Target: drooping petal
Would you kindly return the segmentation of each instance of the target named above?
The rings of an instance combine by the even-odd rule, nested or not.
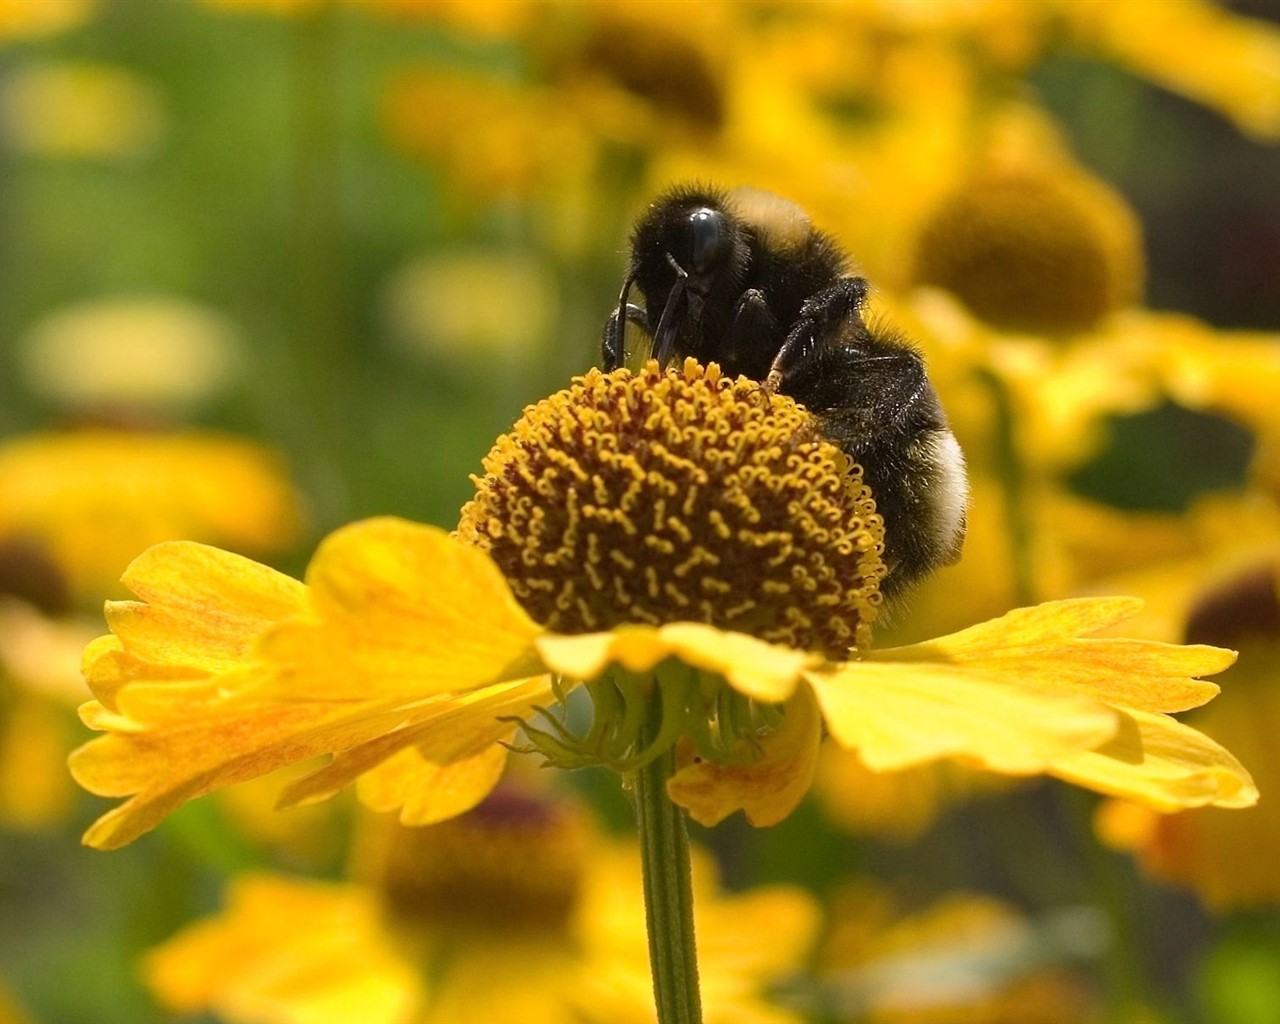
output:
[[[412,747],[423,761],[438,768],[474,759],[496,745],[513,733],[512,719],[527,719],[537,707],[550,704],[555,696],[546,676],[510,684],[503,684],[461,695],[428,699],[415,713],[422,720],[336,754],[330,763],[291,784],[280,794],[280,806],[290,806],[329,798],[352,781],[376,769],[378,764]],[[388,810],[401,805],[380,801],[373,807]]]
[[[656,627],[621,627],[610,632],[567,636],[545,634],[534,642],[546,668],[573,679],[584,680],[599,676],[609,664],[616,663],[631,672],[646,672],[670,656],[725,679],[732,687],[747,696],[770,704],[784,701],[792,694],[804,668],[821,664],[822,657],[770,643],[748,635],[721,630],[709,625],[685,622]]]
[[[360,777],[356,790],[362,802],[375,811],[389,812],[399,810],[401,823],[408,826],[424,826],[447,820],[474,808],[492,791],[499,781],[506,764],[507,750],[495,743],[469,759],[442,764],[427,760],[417,747],[407,747]]]
[[[871,770],[895,770],[945,757],[963,758],[988,769],[1015,775],[1042,772],[1051,762],[1075,750],[1094,748],[1110,737],[1117,727],[1117,711],[1074,695],[1046,695],[991,679],[971,669],[936,661],[908,663],[860,662],[806,673],[832,736],[842,745],[855,750]]]
[[[867,660],[885,663],[920,662],[970,667],[988,679],[1002,679],[1021,688],[1051,694],[1075,693],[1110,705],[1155,712],[1184,710],[1204,704],[1218,692],[1217,685],[1194,677],[1220,672],[1236,660],[1233,652],[1201,645],[1180,646],[1144,640],[1083,637],[1137,614],[1143,603],[1135,597],[1063,599],[1016,611],[944,637],[914,645],[871,652]]]
[[[677,755],[678,759],[686,761],[668,782],[668,794],[674,802],[686,808],[693,820],[706,827],[714,826],[741,808],[751,824],[760,827],[772,826],[785,819],[800,803],[813,781],[822,737],[822,720],[812,694],[800,688],[787,704],[784,716],[777,730],[759,739],[759,756],[736,763],[719,763]]]
[[[1141,802],[1159,811],[1170,812],[1207,805],[1231,808],[1250,807],[1258,801],[1258,791],[1247,771],[1235,757],[1204,734],[1167,716],[1135,711],[1123,711],[1117,734],[1093,750],[1071,752],[1053,763],[1049,773],[1063,779],[1108,794]]]
[[[435,693],[456,692],[544,672],[531,644],[541,631],[521,609],[497,568],[485,554],[436,528],[387,517],[359,521],[336,531],[321,544],[306,573],[315,617],[294,619],[270,631],[259,652],[277,668],[274,685],[280,693],[305,692],[310,699],[362,700],[374,686],[384,698],[418,699]]]
[[[389,518],[358,523],[337,532],[322,545],[309,571],[310,587],[242,558],[195,544],[163,544],[138,558],[125,580],[145,602],[117,602],[107,612],[117,635],[94,642],[86,653],[86,671],[101,698],[81,709],[86,725],[109,733],[72,754],[72,773],[90,792],[132,798],[90,827],[85,842],[110,848],[127,843],[191,798],[320,755],[354,751],[290,789],[294,800],[321,794],[416,744],[427,761],[460,784],[468,769],[449,766],[471,760],[492,774],[499,757],[483,752],[512,729],[498,717],[524,715],[549,698],[545,681],[526,679],[542,671],[530,642],[539,630],[521,611],[488,558],[437,530]],[[459,703],[444,694],[450,689],[472,693]],[[424,797],[410,813],[424,816],[429,813]],[[478,792],[483,781],[473,774],[469,785]]]
[[[300,582],[242,556],[192,542],[166,542],[146,550],[129,565],[121,580],[141,601],[109,601],[104,612],[115,637],[101,637],[86,648],[83,667],[87,679],[98,699],[113,707],[117,690],[133,679],[156,675],[168,679],[193,678],[242,666],[263,633],[275,623],[305,610],[306,588]]]
[[[150,829],[187,800],[316,756],[352,747],[404,725],[406,710],[380,702],[259,702],[232,697],[219,700],[215,694],[223,680],[236,687],[253,687],[253,679],[232,681],[226,673],[203,683],[176,683],[170,698],[179,702],[190,697],[189,715],[173,714],[153,723],[140,723],[91,703],[81,711],[88,725],[109,732],[74,751],[69,762],[73,776],[85,788],[98,795],[132,797],[94,823],[84,835],[85,844],[106,849],[124,845]]]

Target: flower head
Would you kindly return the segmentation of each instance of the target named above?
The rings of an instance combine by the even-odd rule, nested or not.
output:
[[[1274,802],[1264,801],[1240,814],[1228,814],[1212,807],[1166,816],[1153,815],[1148,808],[1125,801],[1109,801],[1100,808],[1096,824],[1101,837],[1112,846],[1133,851],[1142,870],[1158,880],[1192,889],[1210,909],[1220,912],[1280,905],[1280,871],[1270,853],[1280,841],[1280,812]],[[1245,754],[1263,782],[1280,777],[1280,757],[1274,739],[1280,716],[1280,559],[1273,546],[1269,555],[1205,590],[1185,614],[1186,636],[1238,646],[1241,660],[1225,677],[1223,698],[1196,715],[1196,726],[1224,739]]]
[[[963,184],[938,207],[924,227],[917,244],[915,277],[918,282],[943,287],[960,297],[973,312],[999,326],[1019,330],[1054,333],[1088,330],[1110,313],[1134,302],[1140,295],[1143,272],[1142,241],[1137,219],[1122,199],[1101,182],[1078,171],[1021,168],[989,171]]]
[[[34,537],[18,534],[0,540],[0,824],[26,829],[42,828],[61,820],[71,808],[74,790],[61,766],[75,741],[72,710],[84,697],[84,685],[79,670],[80,652],[99,628],[88,620],[70,615],[70,596],[62,572],[44,547]]]
[[[196,537],[256,552],[277,551],[295,541],[301,517],[298,500],[275,453],[238,437],[195,432],[160,434],[107,428],[87,428],[79,430],[33,434],[12,439],[0,446],[0,538],[24,534],[42,543],[67,579],[73,596],[99,598],[112,590],[123,566],[139,551],[151,544],[181,536]]]
[[[222,913],[188,927],[150,954],[145,964],[146,981],[164,1004],[180,1013],[210,1010],[231,1023],[264,1021],[326,1022],[354,1017],[367,1024],[461,1024],[506,1020],[590,1022],[646,1021],[653,1015],[643,910],[634,848],[604,841],[568,800],[504,785],[476,809],[447,823],[426,829],[407,829],[381,818],[364,822],[350,881],[335,884],[268,874],[243,875],[233,885]],[[708,859],[697,860],[698,917],[708,1021],[789,1021],[793,1017],[763,1000],[766,982],[796,968],[815,937],[819,915],[811,898],[792,887],[776,886],[731,896],[720,893]],[[741,941],[765,928],[770,930],[770,944]]]
[[[1065,601],[1028,608],[931,642],[881,651],[860,650],[875,607],[877,524],[852,465],[808,430],[803,412],[778,403],[758,383],[729,381],[689,363],[683,369],[589,376],[527,415],[496,447],[457,537],[389,517],[351,524],[324,540],[301,583],[238,556],[190,543],[159,544],[134,561],[123,580],[141,602],[111,602],[106,615],[114,633],[89,645],[84,669],[97,698],[82,709],[86,723],[107,733],[73,755],[72,772],[94,793],[131,798],[92,826],[85,841],[104,848],[129,842],[192,797],[327,752],[331,763],[285,790],[285,802],[321,798],[359,777],[365,801],[419,824],[451,817],[474,806],[496,783],[517,725],[543,754],[564,765],[603,763],[628,771],[674,748],[680,767],[668,790],[700,822],[713,823],[740,808],[758,825],[785,818],[809,788],[824,730],[876,772],[949,758],[1010,775],[1052,774],[1166,810],[1209,803],[1242,807],[1257,798],[1247,773],[1225,750],[1164,714],[1204,703],[1217,689],[1195,677],[1224,669],[1235,656],[1215,648],[1084,637],[1135,613],[1138,603],[1121,597]],[[590,729],[579,736],[546,710],[584,683],[596,711]]]
[[[865,879],[842,884],[833,895],[832,926],[821,951],[819,970],[830,989],[827,1000],[853,1018],[883,1024],[937,1024],[948,1020],[989,1024],[1079,1024],[1099,1019],[1097,995],[1085,974],[1065,961],[1096,953],[1101,940],[1087,910],[1065,909],[1033,921],[1000,900],[974,892],[952,891],[925,908],[907,909],[893,892]]]
[[[638,375],[589,373],[570,389],[532,407],[486,458],[475,498],[463,509],[458,536],[490,553],[528,614],[548,629],[576,635],[631,624],[659,625],[675,620],[702,622],[806,650],[822,650],[837,655],[868,644],[878,601],[883,529],[859,469],[820,434],[815,420],[796,403],[744,378],[724,382],[714,366],[705,370],[689,359],[682,373],[664,373],[652,362]]]

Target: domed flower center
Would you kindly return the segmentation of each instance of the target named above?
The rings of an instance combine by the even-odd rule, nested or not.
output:
[[[550,938],[568,928],[579,901],[591,837],[585,824],[570,807],[509,787],[500,787],[473,811],[429,828],[408,828],[393,824],[366,837],[358,853],[355,873],[377,885],[391,919],[401,925],[451,933],[482,931],[505,935],[528,931]]]
[[[0,537],[0,601],[9,596],[26,601],[48,615],[63,615],[70,610],[71,602],[67,580],[44,544],[34,536],[17,533]]]
[[[1091,329],[1106,315],[1140,298],[1144,273],[1141,233],[1137,219],[1122,198],[1101,183],[1080,173],[1023,170],[990,173],[968,182],[934,212],[917,241],[914,276],[918,283],[938,285],[954,293],[977,315],[999,327],[1036,332],[1066,333]]]
[[[878,606],[883,528],[859,468],[820,435],[815,421],[800,405],[742,377],[731,381],[689,359],[682,368],[663,371],[652,361],[640,371],[589,372],[567,389],[531,407],[485,458],[475,497],[463,508],[458,535],[490,552],[531,617],[554,632],[599,632],[621,625],[695,621],[842,658],[851,647],[866,646]]]

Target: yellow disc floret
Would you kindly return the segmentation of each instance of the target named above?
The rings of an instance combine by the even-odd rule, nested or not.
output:
[[[731,381],[689,359],[682,368],[663,371],[652,361],[639,371],[589,372],[567,389],[529,408],[486,457],[475,497],[463,510],[457,535],[489,551],[531,617],[551,630],[569,634],[605,630],[621,625],[697,621],[810,650],[845,656],[851,647],[866,646],[879,600],[883,528],[859,468],[820,435],[816,419],[794,402],[742,377]]]

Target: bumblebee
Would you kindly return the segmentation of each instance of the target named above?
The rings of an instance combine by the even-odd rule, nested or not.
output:
[[[690,185],[675,188],[653,202],[637,222],[632,235],[629,267],[617,307],[603,327],[602,362],[606,371],[623,367],[628,323],[647,335],[650,356],[663,365],[689,357],[718,364],[727,375],[744,375],[801,404],[818,419],[821,433],[860,465],[884,522],[886,575],[881,592],[890,601],[934,569],[958,560],[964,536],[968,489],[963,457],[919,354],[901,334],[864,318],[869,282],[851,273],[849,260],[834,239],[814,227],[804,210],[788,200],[754,189],[721,190]],[[643,305],[628,302],[633,287],[643,295]]]

